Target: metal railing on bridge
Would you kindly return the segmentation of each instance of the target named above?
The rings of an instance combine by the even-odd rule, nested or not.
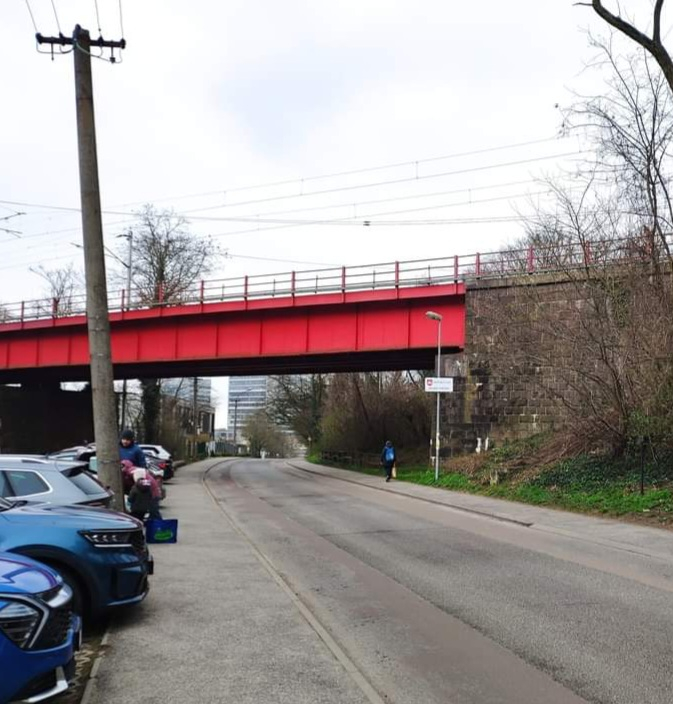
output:
[[[150,292],[141,288],[111,290],[108,295],[110,312],[183,305],[199,305],[207,303],[280,297],[297,297],[321,294],[426,286],[526,275],[550,273],[644,259],[650,256],[647,247],[649,241],[630,239],[567,244],[562,247],[538,247],[419,260],[285,272],[274,274],[248,275],[230,278],[203,280],[183,290],[167,292],[160,287]],[[38,299],[0,305],[0,323],[5,323],[82,315],[86,313],[86,298],[83,292],[60,299]]]

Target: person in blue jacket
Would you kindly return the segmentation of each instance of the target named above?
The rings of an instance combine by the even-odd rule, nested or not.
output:
[[[121,434],[119,454],[120,454],[120,460],[127,460],[131,462],[134,467],[146,468],[146,460],[145,455],[140,447],[135,442],[135,437],[133,431],[129,429],[125,429]]]
[[[381,463],[385,471],[386,477],[385,481],[389,482],[392,476],[393,466],[395,465],[397,458],[395,449],[391,441],[387,440],[381,454]]]

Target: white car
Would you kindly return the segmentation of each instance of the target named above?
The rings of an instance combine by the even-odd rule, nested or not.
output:
[[[150,453],[162,460],[170,460],[172,457],[170,453],[161,445],[141,444],[139,446],[141,450],[146,453]]]

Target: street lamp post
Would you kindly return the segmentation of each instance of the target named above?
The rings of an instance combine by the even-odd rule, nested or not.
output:
[[[126,309],[130,310],[132,283],[133,246],[133,234],[131,230],[126,233],[116,237],[123,238],[127,239],[128,245],[128,256],[126,265],[127,271]],[[127,380],[124,378],[122,388],[122,396],[121,419],[121,427],[123,430],[126,424],[127,402]]]
[[[435,431],[435,481],[437,482],[439,478],[440,446],[440,398],[441,394],[437,392],[436,410]],[[433,311],[426,311],[426,318],[437,321],[438,325],[437,346],[437,378],[441,378],[441,333],[442,315]]]
[[[239,399],[234,399],[233,404],[234,402],[234,413],[233,444],[235,449],[235,453],[238,454],[237,451],[237,412]]]

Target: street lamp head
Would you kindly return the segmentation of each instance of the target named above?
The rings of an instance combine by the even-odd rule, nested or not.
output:
[[[443,317],[442,315],[433,311],[427,311],[425,314],[427,318],[438,321],[442,321]]]

